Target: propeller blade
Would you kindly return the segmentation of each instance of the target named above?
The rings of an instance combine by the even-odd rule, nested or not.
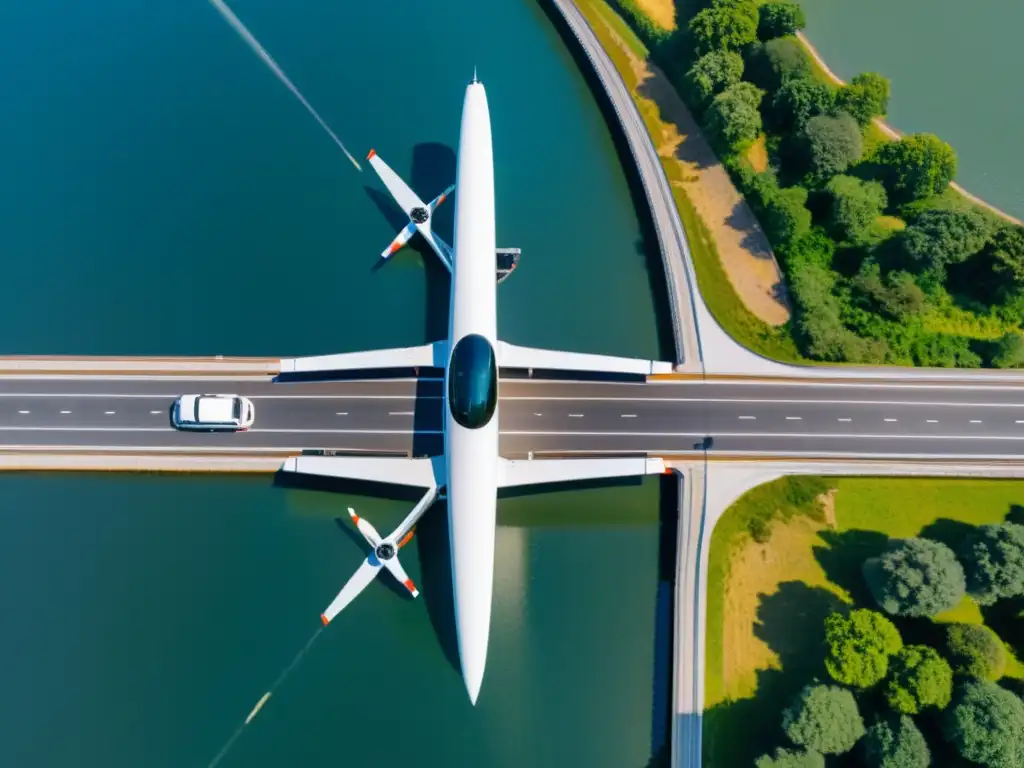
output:
[[[419,593],[415,585],[405,572],[396,556],[383,562],[384,567],[401,583],[405,586],[413,598],[417,597]]]
[[[358,516],[355,512],[353,508],[349,507],[348,512],[359,530],[371,547],[376,548],[381,542],[381,538],[372,524],[367,520]]]
[[[371,553],[340,591],[321,616],[322,623],[326,626],[333,619],[364,590],[380,571],[381,565],[376,556]]]

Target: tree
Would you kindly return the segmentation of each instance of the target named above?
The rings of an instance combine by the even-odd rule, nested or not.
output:
[[[890,80],[876,73],[863,73],[854,77],[850,83],[840,89],[836,96],[836,103],[838,107],[852,115],[862,127],[870,123],[873,117],[884,116],[887,112],[891,89]]]
[[[997,342],[997,347],[992,357],[991,364],[997,368],[1015,368],[1024,365],[1024,336],[1017,332],[1007,332]]]
[[[687,84],[698,103],[703,104],[714,96],[740,81],[744,67],[742,57],[733,51],[717,50],[706,54],[697,60],[687,73],[686,78]]]
[[[930,617],[956,606],[964,596],[966,587],[963,569],[951,549],[942,543],[926,539],[894,540],[882,555],[865,560],[863,571],[867,583],[878,605],[889,614],[912,617]]]
[[[880,613],[865,609],[856,609],[846,616],[836,613],[829,615],[825,620],[825,642],[827,647],[825,666],[828,673],[838,683],[858,688],[869,688],[884,679],[887,673],[890,657],[902,648],[902,640],[896,627]]]
[[[797,40],[791,37],[781,37],[752,47],[748,56],[748,78],[763,89],[773,92],[789,79],[810,76],[812,70],[810,60],[806,51]]]
[[[761,117],[758,108],[763,92],[750,83],[740,82],[730,87],[715,97],[708,111],[708,121],[713,131],[729,146],[736,147],[756,139],[761,130]]]
[[[903,647],[891,660],[891,675],[885,690],[886,699],[892,709],[904,715],[917,714],[927,707],[934,707],[942,711],[951,702],[953,669],[933,648],[922,645],[911,645]]]
[[[867,300],[872,309],[876,309],[894,320],[901,321],[923,312],[927,305],[925,293],[917,284],[911,274],[904,271],[892,271],[882,275],[880,265],[872,259],[864,262],[859,272],[853,277],[852,284]]]
[[[760,6],[759,13],[758,37],[763,41],[790,35],[797,31],[805,28],[806,20],[804,12],[801,6],[792,2],[769,2]]]
[[[779,189],[765,204],[763,223],[766,233],[773,244],[784,246],[801,238],[809,232],[811,224],[811,213],[806,207],[808,195],[807,190],[798,186]]]
[[[985,252],[991,261],[993,271],[999,278],[1008,279],[1019,285],[1024,284],[1024,227],[1011,224],[1004,224],[997,227],[985,248]]]
[[[970,681],[959,691],[955,706],[948,711],[943,726],[945,738],[956,747],[962,757],[970,761],[994,768],[1020,768],[1024,763],[1024,703],[1012,693],[992,682]]]
[[[798,751],[781,748],[776,748],[774,755],[764,755],[758,758],[755,764],[755,768],[825,768],[824,756],[814,751]]]
[[[983,625],[965,624],[952,624],[947,628],[946,639],[948,654],[954,669],[957,673],[978,679],[994,681],[1002,677],[1007,663],[1006,649],[998,636],[989,628]]]
[[[985,217],[974,209],[960,210],[928,210],[919,215],[900,235],[898,243],[903,253],[911,264],[920,271],[933,271],[942,275],[947,265],[961,263],[979,252],[984,246],[991,232],[991,225]]]
[[[957,166],[957,156],[952,148],[933,134],[919,133],[906,136],[895,142],[886,142],[879,147],[875,154],[875,161],[881,167],[883,179],[891,199],[902,203],[920,199],[941,193],[955,177]]]
[[[980,526],[976,532],[964,542],[960,553],[967,579],[968,592],[980,605],[989,606],[1002,599],[1024,596],[1024,525],[1008,522],[1000,524]]]
[[[867,731],[864,741],[865,764],[874,768],[928,768],[931,764],[931,755],[924,736],[909,717],[901,716],[897,719],[880,721],[871,726]]]
[[[826,190],[831,198],[829,213],[829,225],[840,238],[855,244],[865,244],[870,238],[871,227],[887,204],[887,200],[884,188],[878,181],[863,181],[854,177],[842,175],[832,177],[826,186]]]
[[[803,131],[805,162],[812,178],[822,181],[844,171],[861,157],[863,146],[860,130],[855,120],[846,113],[840,113],[835,116],[821,115],[808,119]]]
[[[829,113],[834,107],[834,94],[827,86],[808,77],[793,77],[784,81],[775,93],[772,103],[772,114],[775,125],[780,132],[802,129],[810,118]]]
[[[694,15],[688,26],[697,53],[703,54],[720,49],[738,49],[756,40],[758,25],[758,9],[753,0],[734,0],[730,2],[718,2]]]
[[[864,724],[851,691],[836,686],[820,685],[808,685],[800,693],[795,701],[785,712],[783,718],[783,729],[794,744],[826,755],[847,753],[865,733]]]

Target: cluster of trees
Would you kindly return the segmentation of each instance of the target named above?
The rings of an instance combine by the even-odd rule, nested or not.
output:
[[[956,606],[967,593],[982,606],[1024,596],[1024,525],[1006,523],[979,527],[959,546],[959,555],[942,543],[924,539],[894,540],[886,551],[865,561],[862,571],[879,611],[864,608],[829,615],[824,622],[824,669],[831,681],[807,684],[783,714],[782,728],[790,744],[758,759],[757,768],[824,767],[825,756],[845,754],[859,748],[862,764],[884,768],[925,768],[933,763],[932,748],[952,750],[968,761],[993,768],[1019,768],[1024,765],[1024,700],[997,683],[1007,666],[1007,648],[992,630],[982,625],[948,624],[938,649],[926,644],[906,644],[893,620],[928,618]],[[931,748],[916,718],[934,739]]]
[[[793,34],[805,26],[804,12],[797,3],[747,0],[708,0],[709,4],[693,16],[675,44],[659,46],[668,73],[685,71],[678,83],[761,222],[785,269],[796,312],[791,330],[804,355],[820,360],[967,367],[1024,365],[1024,339],[1017,330],[1024,322],[1024,230],[966,205],[951,208],[942,195],[956,174],[957,156],[949,145],[927,132],[883,142],[866,154],[865,137],[874,118],[886,115],[890,97],[890,81],[876,73],[862,73],[839,89],[816,78],[808,53]],[[998,340],[980,341],[965,335],[932,331],[926,321],[930,312],[947,312],[953,307],[993,319],[1013,330]],[[745,149],[764,133],[773,160],[771,168],[758,174],[744,158]]]

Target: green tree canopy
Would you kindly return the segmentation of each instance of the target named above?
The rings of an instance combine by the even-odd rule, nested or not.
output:
[[[928,210],[919,215],[900,235],[898,244],[910,263],[920,271],[933,271],[942,275],[948,265],[961,263],[977,253],[983,248],[991,233],[991,226],[988,220],[975,209],[960,210]]]
[[[794,702],[785,712],[783,718],[783,730],[794,744],[824,754],[840,754],[850,751],[865,732],[864,724],[852,693],[846,689],[835,686],[821,685],[809,685],[802,690]]]
[[[768,2],[761,5],[759,9],[759,15],[758,38],[764,41],[789,35],[806,27],[806,20],[804,12],[801,6],[792,2]]]
[[[716,50],[708,53],[697,60],[687,73],[686,78],[687,85],[698,103],[703,104],[719,93],[739,82],[742,76],[744,65],[742,57],[736,52],[725,50]]]
[[[865,579],[878,605],[888,614],[913,617],[930,617],[956,606],[964,596],[966,587],[963,569],[950,548],[939,542],[926,539],[913,538],[893,541],[882,555],[867,559],[862,567]]]
[[[763,89],[773,92],[791,78],[810,76],[812,70],[809,56],[801,44],[794,37],[781,37],[752,47],[748,56],[747,72],[750,80]]]
[[[866,300],[870,309],[879,311],[893,320],[902,321],[922,313],[927,308],[927,300],[924,292],[915,281],[913,275],[904,271],[891,271],[882,276],[880,265],[870,258],[864,262],[860,270],[853,278],[852,285]]]
[[[700,55],[719,49],[738,49],[757,40],[758,8],[753,0],[719,0],[693,16],[688,27],[696,50]]]
[[[872,226],[887,204],[887,200],[884,188],[878,181],[863,181],[852,176],[839,175],[832,177],[825,188],[831,199],[829,214],[829,225],[840,238],[855,244],[865,244],[869,239]]]
[[[808,234],[811,224],[811,214],[806,205],[808,194],[806,189],[798,186],[778,189],[765,203],[762,223],[772,244],[784,246],[798,240]]]
[[[775,93],[772,103],[772,117],[776,128],[781,132],[802,129],[811,118],[829,113],[834,107],[834,94],[827,86],[808,77],[793,77],[785,80]]]
[[[969,681],[963,685],[952,708],[947,711],[943,729],[946,739],[951,742],[965,759],[992,768],[1020,768],[1024,763],[1024,703],[1012,693],[993,682]]]
[[[976,532],[964,542],[960,553],[967,579],[968,592],[980,605],[989,606],[1000,600],[1024,595],[1024,525],[1008,522],[980,526]]]
[[[876,73],[870,72],[857,75],[848,85],[841,87],[836,96],[837,107],[852,115],[861,126],[867,126],[875,116],[884,116],[887,112],[891,89],[890,80]]]
[[[952,624],[947,628],[946,640],[949,657],[956,672],[970,677],[993,681],[1003,677],[1007,662],[1006,650],[1000,638],[989,628],[983,625],[967,624]]]
[[[741,82],[728,88],[714,98],[708,111],[708,121],[713,131],[730,147],[736,147],[755,140],[761,131],[761,116],[758,108],[763,92],[751,83]]]
[[[856,609],[846,616],[836,613],[829,615],[824,621],[826,650],[825,669],[836,682],[858,688],[868,688],[878,683],[886,676],[890,657],[902,648],[902,640],[896,627],[884,616],[878,612],[865,609]]]
[[[861,157],[863,146],[860,130],[855,120],[846,113],[840,113],[834,116],[821,115],[808,119],[803,130],[805,163],[813,179],[822,181],[844,171]]]
[[[798,750],[792,750],[779,747],[775,750],[774,755],[764,755],[758,758],[755,764],[755,768],[825,768],[824,756],[817,752]]]
[[[863,743],[864,747],[865,765],[871,768],[928,768],[931,764],[930,751],[923,735],[910,718],[904,715],[890,720],[881,720],[868,729]]]
[[[997,342],[997,347],[992,357],[991,363],[994,367],[1003,369],[1010,368],[1016,368],[1024,365],[1024,337],[1018,332],[1007,332]]]
[[[1018,285],[1024,285],[1024,227],[1012,224],[1005,224],[997,227],[985,248],[985,252],[991,261],[993,270],[997,277],[1002,280],[1009,280]]]
[[[951,702],[953,674],[949,664],[931,647],[922,645],[910,645],[901,649],[891,660],[891,673],[885,689],[886,700],[896,712],[907,715],[917,714],[927,707],[934,707],[942,711]]]
[[[891,199],[902,203],[920,199],[941,193],[955,177],[957,166],[957,156],[951,147],[933,134],[919,133],[906,136],[897,141],[883,143],[875,153],[875,160],[881,168],[883,179]]]

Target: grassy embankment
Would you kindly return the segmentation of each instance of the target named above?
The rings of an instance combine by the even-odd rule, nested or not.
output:
[[[701,295],[719,324],[734,338],[753,351],[774,359],[793,362],[803,361],[787,330],[770,326],[751,313],[736,292],[723,267],[714,241],[707,227],[698,214],[682,186],[688,169],[674,156],[662,157],[661,161],[672,187],[674,199],[686,232]],[[674,128],[662,121],[657,104],[637,93],[641,83],[636,64],[644,65],[650,55],[648,48],[618,14],[603,0],[575,0],[577,4],[625,82],[652,137],[660,137]]]
[[[812,677],[826,678],[822,663],[822,621],[828,613],[854,605],[873,608],[859,569],[864,559],[882,550],[888,539],[922,535],[954,545],[971,526],[1002,521],[1024,498],[1024,481],[850,478],[823,480],[837,488],[822,512],[793,492],[796,485],[815,482],[806,478],[788,478],[753,489],[727,511],[713,532],[709,563],[705,703],[705,765],[709,768],[731,768],[751,765],[754,758],[785,741],[780,725],[781,713],[797,690]],[[983,623],[983,611],[967,597],[958,607],[936,618],[935,622]],[[913,633],[935,637],[934,623],[924,620],[916,622],[897,621],[909,642]],[[1011,656],[1006,676],[1024,679],[1024,665]],[[1016,638],[1016,653],[1024,653],[1024,638]],[[760,544],[750,534],[751,529],[759,531]],[[1004,628],[1004,640],[1013,638]]]

